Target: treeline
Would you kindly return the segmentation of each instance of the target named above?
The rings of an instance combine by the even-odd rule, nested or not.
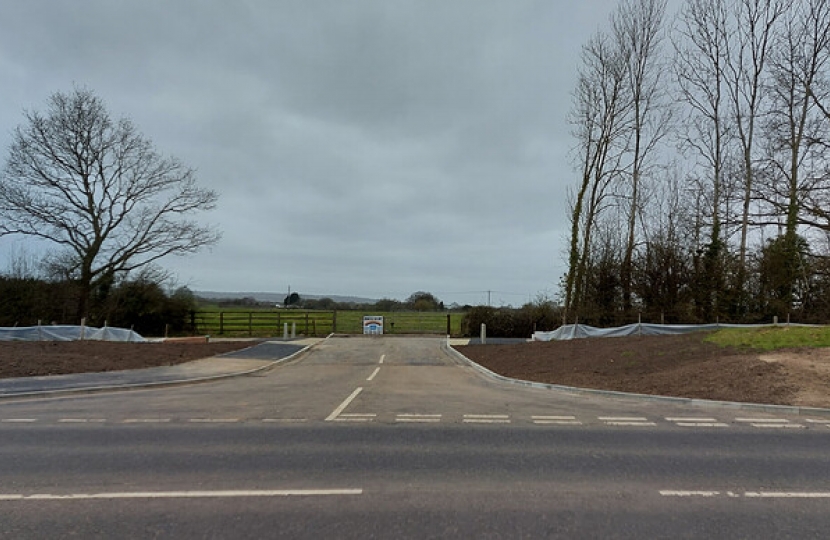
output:
[[[162,336],[166,333],[179,334],[187,332],[191,313],[195,306],[194,296],[185,286],[167,294],[160,284],[146,279],[125,280],[95,289],[90,301],[90,314],[86,321],[89,326],[108,326],[130,328],[143,335]],[[0,325],[5,327],[62,324],[78,325],[82,322],[76,318],[79,290],[77,283],[62,281],[52,281],[34,278],[0,276]]]
[[[654,322],[755,322],[773,319],[827,323],[830,319],[830,34],[830,0],[687,0],[673,19],[667,15],[665,0],[625,0],[619,4],[608,25],[584,45],[570,118],[576,143],[574,157],[579,179],[569,196],[570,238],[567,251],[568,270],[561,283],[565,320],[601,325],[635,322],[639,317]]]
[[[287,307],[310,310],[355,310],[385,312],[414,311],[453,311],[460,312],[468,310],[471,306],[465,306],[455,305],[445,306],[443,302],[430,292],[419,291],[411,294],[406,300],[400,300],[385,298],[370,303],[350,302],[339,302],[327,297],[319,298],[304,298],[298,293],[293,293],[285,299],[291,298],[292,302],[284,302],[281,307]],[[251,297],[209,300],[199,299],[201,303],[212,304],[221,307],[247,307],[254,308],[273,307],[273,303],[257,300]]]

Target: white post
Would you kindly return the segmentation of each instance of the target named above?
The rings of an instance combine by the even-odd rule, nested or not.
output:
[[[283,339],[286,340],[287,340],[289,336],[288,324],[286,321],[284,324]]]
[[[480,335],[480,339],[482,344],[486,344],[486,324],[482,323],[481,326]]]
[[[296,338],[296,322],[292,322],[292,328],[291,335],[292,339],[295,338]]]
[[[85,337],[86,322],[86,318],[82,318],[81,321],[80,337],[80,341],[84,341]]]

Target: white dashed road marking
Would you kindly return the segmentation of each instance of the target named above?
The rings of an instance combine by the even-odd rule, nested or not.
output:
[[[130,499],[196,498],[267,497],[310,496],[333,496],[362,495],[363,489],[298,489],[296,490],[235,490],[213,491],[179,491],[157,492],[116,492],[87,494],[83,493],[67,494],[0,494],[0,501],[21,501],[84,500],[95,499],[99,500]]]
[[[716,419],[712,418],[698,418],[676,417],[666,417],[667,421],[675,423],[678,427],[729,427],[727,423],[720,422]]]
[[[234,418],[192,418],[187,421],[193,423],[236,423],[241,420]]]
[[[127,424],[134,424],[157,423],[168,423],[172,420],[169,418],[134,418],[130,419],[126,419],[121,422]]]
[[[395,421],[405,423],[437,423],[441,421],[442,415],[440,414],[416,414],[402,413],[397,415]]]
[[[1,423],[32,423],[37,422],[37,419],[25,418],[11,418],[7,419],[4,419],[0,420]]]
[[[804,425],[790,423],[790,421],[786,419],[766,418],[735,418],[735,422],[745,423],[757,428],[804,428]]]
[[[379,367],[377,367],[370,376],[365,380],[370,381],[371,381],[376,377],[379,372],[381,368]]]
[[[648,421],[646,417],[603,417],[597,417],[607,425],[621,427],[636,426],[656,426],[656,423]]]
[[[334,419],[334,421],[343,422],[370,422],[378,415],[371,413],[343,413]]]
[[[710,497],[751,498],[780,498],[821,499],[826,499],[830,498],[830,492],[758,492],[748,491],[741,494],[735,493],[731,491],[722,492],[718,491],[695,491],[673,490],[660,490],[659,495],[666,497],[679,497],[684,498],[693,497],[712,498]]]
[[[487,424],[510,423],[509,415],[498,415],[476,414],[465,414],[463,417],[463,423],[480,423]]]
[[[560,416],[540,415],[536,415],[531,417],[534,424],[545,425],[582,425],[581,421],[576,420],[575,416]]]

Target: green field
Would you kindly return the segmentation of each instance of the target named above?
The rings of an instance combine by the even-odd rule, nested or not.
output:
[[[728,346],[769,351],[784,348],[807,347],[830,347],[830,327],[775,326],[769,327],[746,329],[729,328],[719,330],[707,337],[706,341],[712,342],[722,346]]]
[[[334,332],[345,334],[363,334],[363,315],[384,316],[384,333],[389,334],[433,334],[446,335],[449,317],[451,335],[460,335],[463,313],[430,312],[376,312],[354,311],[319,311],[283,309],[253,310],[249,308],[211,308],[195,311],[193,319],[195,333],[217,336],[242,336],[263,337],[282,336],[286,322],[290,329],[295,326],[297,334],[311,336],[324,336]]]

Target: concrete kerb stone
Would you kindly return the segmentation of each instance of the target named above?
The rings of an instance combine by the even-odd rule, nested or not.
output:
[[[295,360],[316,346],[332,337],[335,334],[329,334],[326,338],[303,348],[286,357],[277,359],[262,366],[249,370],[224,374],[180,379],[165,381],[151,381],[136,383],[60,389],[25,392],[10,394],[0,394],[0,400],[20,398],[51,397],[90,394],[106,392],[136,390],[140,389],[170,387],[204,383],[233,378],[252,375],[272,369],[281,364]]]
[[[759,412],[787,414],[801,416],[830,416],[830,409],[824,408],[748,403],[665,396],[583,388],[522,380],[503,376],[492,371],[471,360],[458,351],[447,340],[446,344],[442,342],[442,348],[462,362],[472,367],[487,377],[504,382],[534,388],[552,390],[575,395],[606,397],[628,400],[658,402],[702,408],[726,408]]]

